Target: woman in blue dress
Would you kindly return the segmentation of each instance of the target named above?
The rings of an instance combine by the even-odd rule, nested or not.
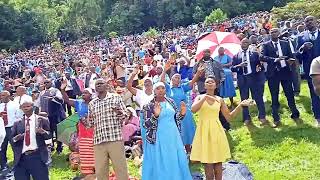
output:
[[[181,75],[177,73],[172,76],[171,80],[171,84],[169,86],[166,82],[165,84],[167,97],[173,99],[175,103],[178,107],[179,110],[181,108],[179,103],[183,102],[187,104],[187,100],[188,92],[192,90],[193,86],[199,78],[204,69],[204,68],[200,69],[199,69],[191,81],[185,83],[181,83]],[[193,138],[195,134],[195,123],[193,117],[193,115],[190,108],[187,108],[187,111],[181,125],[181,137],[187,153],[190,154],[191,152],[191,145],[193,141]],[[164,79],[165,76],[167,71],[171,68],[171,62],[168,62],[165,66],[165,70],[162,72],[161,79],[162,82],[165,82]]]
[[[221,46],[218,50],[219,55],[213,59],[221,63],[225,74],[225,80],[221,86],[220,87],[220,97],[227,98],[229,98],[231,103],[231,106],[234,107],[234,104],[233,97],[237,96],[236,95],[236,93],[233,80],[233,76],[232,72],[230,68],[232,65],[232,61],[231,57],[225,54],[225,49],[222,47]]]
[[[181,102],[181,111],[179,111],[174,102],[165,96],[166,92],[164,83],[159,82],[154,85],[155,98],[152,101],[143,107],[143,112],[145,121],[143,126],[147,129],[146,136],[146,143],[144,147],[144,155],[142,167],[142,180],[192,180],[187,158],[181,138],[179,130],[181,121],[186,113],[186,106],[184,102]]]

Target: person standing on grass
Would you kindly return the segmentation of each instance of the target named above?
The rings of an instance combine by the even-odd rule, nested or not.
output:
[[[226,161],[226,159],[231,158],[229,146],[228,142],[227,137],[219,119],[219,112],[221,112],[224,116],[229,121],[237,115],[244,106],[249,106],[252,102],[249,100],[243,100],[231,113],[229,110],[222,97],[214,95],[217,87],[215,78],[211,76],[206,78],[205,83],[206,94],[204,94],[197,96],[193,104],[191,109],[193,113],[198,113],[199,117],[199,120],[192,146],[192,149],[190,159],[192,161],[204,163],[205,167],[206,180],[222,180],[222,162]]]
[[[18,121],[14,123],[12,130],[12,141],[14,156],[14,174],[15,180],[30,180],[31,175],[33,180],[49,180],[49,171],[48,167],[49,155],[45,141],[51,138],[50,131],[50,126],[49,121],[46,117],[40,116],[35,114],[33,108],[33,102],[29,100],[24,100],[21,104],[21,108],[24,113],[23,118]]]
[[[218,50],[219,55],[213,59],[220,63],[223,68],[225,76],[225,81],[222,82],[219,91],[219,96],[223,97],[224,98],[229,98],[231,103],[231,107],[234,108],[235,105],[233,99],[236,95],[236,93],[233,80],[233,76],[232,72],[230,68],[232,65],[232,60],[230,56],[226,54],[225,53],[225,49],[222,47],[221,46]]]
[[[217,84],[218,88],[216,89],[216,93],[217,95],[220,94],[219,89],[221,85],[221,83],[225,80],[225,76],[224,71],[220,62],[216,61],[212,58],[211,59],[211,54],[210,49],[206,49],[204,52],[204,56],[201,60],[197,62],[193,68],[193,74],[197,74],[195,73],[197,72],[199,67],[202,65],[205,67],[205,73],[203,73],[202,77],[201,75],[197,83],[198,90],[200,94],[205,94],[206,91],[205,90],[204,86],[206,77],[210,76],[214,76],[217,81]],[[220,112],[220,120],[223,126],[226,130],[229,130],[230,129],[230,125],[226,120],[224,116]]]
[[[301,33],[301,34],[298,38],[298,43],[297,50],[298,48],[297,57],[299,60],[301,64],[302,62],[304,72],[308,75],[310,74],[310,70],[311,64],[316,57],[320,56],[320,32],[317,26],[317,20],[314,16],[309,16],[304,19],[305,25],[307,30]],[[306,76],[308,83],[308,88],[309,86],[312,108],[316,122],[316,126],[320,127],[320,97],[316,95],[312,81],[312,80],[310,76]]]
[[[198,70],[191,81],[188,81],[184,83],[182,83],[183,80],[181,75],[177,73],[172,76],[170,85],[165,82],[165,80],[166,72],[171,69],[172,62],[170,61],[165,64],[165,70],[162,72],[161,76],[161,80],[165,85],[166,92],[166,96],[174,100],[175,104],[178,108],[179,111],[181,109],[180,104],[182,102],[187,103],[187,96],[188,96],[187,92],[191,91],[194,85],[198,79],[204,72],[204,68],[203,66],[198,68]],[[187,108],[186,114],[181,123],[181,137],[187,153],[189,156],[191,152],[191,146],[195,132],[195,125],[193,117],[191,110]]]
[[[143,149],[144,153],[142,168],[142,180],[192,180],[188,164],[187,155],[186,155],[182,140],[180,136],[181,122],[185,115],[187,110],[186,105],[183,101],[179,102],[180,110],[172,100],[166,97],[166,90],[164,82],[158,82],[153,87],[155,96],[153,100],[143,107],[143,114],[145,120],[143,124],[147,131],[146,134],[146,141]]]
[[[144,81],[144,85],[143,90],[138,89],[133,87],[133,81],[136,75],[137,76],[138,75],[140,66],[137,66],[133,71],[130,76],[128,82],[128,90],[133,94],[134,98],[133,97],[134,101],[138,104],[140,110],[142,110],[143,106],[150,102],[154,97],[152,79],[148,78],[147,77]],[[140,120],[140,125],[141,135],[144,143],[145,141],[145,135],[146,131],[144,127],[143,126],[144,118],[143,120],[143,116],[140,112],[139,114]]]
[[[250,41],[246,38],[241,41],[241,51],[233,57],[233,60],[231,70],[237,73],[237,81],[240,92],[241,101],[249,98],[249,94],[250,92],[253,99],[254,99],[257,105],[259,113],[258,117],[262,125],[267,125],[265,106],[263,99],[265,81],[264,66],[260,62],[259,53],[249,49]],[[248,126],[248,125],[252,125],[251,117],[248,108],[244,107],[242,115],[244,124]]]
[[[5,131],[0,133],[5,133],[5,138],[1,142],[0,157],[1,169],[1,173],[2,175],[6,174],[10,170],[7,163],[7,150],[9,142],[12,147],[11,134],[11,129],[13,125],[16,120],[16,114],[18,109],[17,107],[17,103],[14,103],[16,102],[10,100],[10,93],[7,91],[2,91],[0,94],[0,98],[2,103],[0,105],[0,118],[1,124],[3,124],[5,128]]]
[[[116,175],[117,180],[128,180],[128,173],[126,160],[125,155],[124,143],[122,137],[122,132],[123,122],[129,118],[129,114],[123,101],[120,95],[113,93],[109,93],[107,89],[107,82],[103,79],[97,79],[95,83],[95,89],[98,96],[89,103],[89,114],[88,127],[94,127],[94,145],[95,167],[96,174],[97,176],[97,180],[103,180],[108,179],[107,177],[109,173],[109,160],[111,159]]]
[[[65,119],[65,112],[63,106],[63,98],[60,90],[56,88],[52,87],[52,82],[49,78],[44,81],[45,90],[43,90],[40,94],[39,98],[40,104],[40,112],[44,112],[47,113],[50,124],[50,130],[52,134],[52,151],[54,148],[53,134],[55,134],[56,140],[57,140],[57,125],[60,122],[64,119]],[[56,150],[58,154],[62,154],[63,147],[62,142],[58,141],[57,141],[57,144]]]
[[[272,114],[274,121],[273,127],[276,128],[280,126],[281,124],[279,113],[280,104],[279,101],[279,89],[281,84],[285,95],[288,102],[288,105],[291,111],[291,118],[297,123],[301,123],[300,114],[296,106],[293,90],[292,83],[292,75],[290,67],[290,64],[294,63],[295,59],[293,59],[293,55],[288,42],[279,39],[280,32],[278,28],[274,28],[270,30],[271,36],[271,40],[263,44],[262,56],[261,59],[263,62],[267,62],[267,69],[266,76],[268,80],[268,84],[272,100]]]
[[[94,167],[93,146],[92,148],[93,142],[93,128],[86,128],[87,119],[88,115],[88,105],[91,100],[93,95],[93,91],[89,88],[84,89],[82,93],[82,99],[70,99],[66,91],[66,90],[68,83],[65,79],[65,81],[62,81],[61,88],[61,92],[63,96],[64,102],[68,105],[75,108],[75,109],[78,114],[80,119],[78,125],[79,148],[80,162],[80,172],[84,175],[94,174]]]
[[[314,59],[311,65],[310,74],[310,75],[312,79],[315,93],[319,96],[320,96],[320,57]],[[320,127],[319,125],[318,127]]]

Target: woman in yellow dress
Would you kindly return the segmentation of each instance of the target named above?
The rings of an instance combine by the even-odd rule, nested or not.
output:
[[[222,113],[228,121],[241,111],[241,106],[248,106],[254,103],[249,100],[243,100],[231,113],[229,110],[222,97],[215,96],[214,94],[216,87],[216,82],[214,77],[207,77],[205,83],[206,94],[200,95],[196,97],[195,101],[192,106],[192,112],[194,113],[198,112],[199,120],[196,131],[192,146],[193,147],[191,152],[190,161],[200,162],[204,164],[205,168],[206,179],[209,180],[222,180],[222,164],[226,159],[231,158],[229,146],[227,138],[224,129],[219,120],[219,111],[223,112]]]

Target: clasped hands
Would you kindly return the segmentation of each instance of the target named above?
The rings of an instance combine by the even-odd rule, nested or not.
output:
[[[158,118],[160,116],[161,110],[162,109],[160,103],[158,102],[156,102],[154,106],[154,116]],[[180,115],[184,116],[186,113],[187,108],[185,103],[182,101],[181,101],[180,105],[181,109],[180,111]]]

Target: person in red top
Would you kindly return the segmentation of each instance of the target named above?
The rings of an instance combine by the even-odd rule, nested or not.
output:
[[[152,68],[149,73],[149,77],[153,77],[157,75],[157,61],[153,61],[152,64]]]

